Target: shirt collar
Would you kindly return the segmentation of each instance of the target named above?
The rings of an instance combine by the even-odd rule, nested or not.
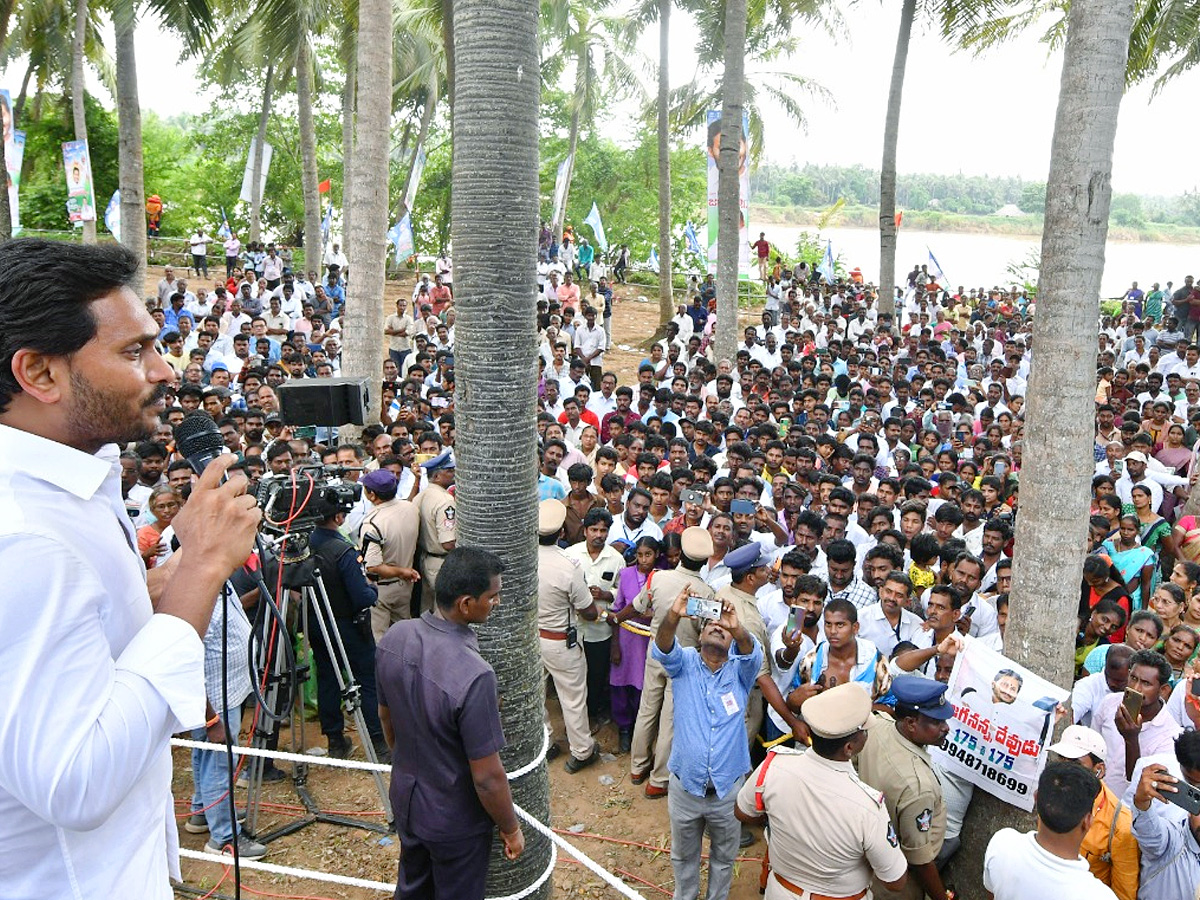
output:
[[[105,445],[93,456],[64,444],[13,427],[0,424],[0,457],[10,461],[11,465],[33,478],[49,483],[86,501],[91,499],[112,472],[119,459],[119,449],[116,444]]]
[[[442,633],[469,639],[473,645],[476,640],[476,634],[470,627],[453,622],[435,614],[432,610],[426,610],[422,616],[422,620],[431,627]]]

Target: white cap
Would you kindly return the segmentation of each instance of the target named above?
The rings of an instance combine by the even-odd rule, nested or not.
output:
[[[1059,741],[1049,746],[1048,750],[1068,759],[1078,759],[1089,754],[1104,763],[1106,757],[1106,747],[1105,740],[1095,731],[1090,728],[1080,725],[1071,725],[1065,729]]]

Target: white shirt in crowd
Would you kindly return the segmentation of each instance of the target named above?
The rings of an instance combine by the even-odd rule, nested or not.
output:
[[[1005,827],[992,836],[985,854],[983,879],[984,887],[993,894],[995,900],[1110,900],[1117,900],[1116,894],[1091,874],[1088,862],[1081,857],[1069,860],[1050,853],[1036,841],[1036,832],[1023,833]]]

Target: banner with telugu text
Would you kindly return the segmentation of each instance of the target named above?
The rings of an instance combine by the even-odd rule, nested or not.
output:
[[[67,207],[69,218],[73,225],[80,226],[83,222],[96,220],[96,207],[87,140],[66,142],[62,144],[65,174],[68,194]]]
[[[974,640],[956,658],[946,696],[955,708],[955,717],[947,721],[950,731],[940,747],[930,747],[931,758],[948,771],[961,777],[1010,804],[1029,812],[1033,809],[1036,785],[1047,758],[1046,744],[1051,740],[1057,706],[1067,701],[1067,692]]]
[[[718,209],[719,175],[718,158],[720,147],[722,110],[708,110],[707,115],[706,147],[708,190],[708,266],[710,272],[715,272],[718,260]],[[748,171],[749,113],[743,110],[742,139],[739,151],[739,208],[740,212],[738,265],[739,277],[746,278],[750,273],[750,249],[748,219],[749,178]]]

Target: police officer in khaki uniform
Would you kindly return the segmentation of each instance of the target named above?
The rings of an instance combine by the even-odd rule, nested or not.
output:
[[[884,792],[888,811],[910,869],[910,877],[905,891],[893,892],[876,883],[873,890],[877,898],[907,898],[918,900],[927,894],[936,900],[948,900],[952,897],[943,884],[935,862],[944,842],[946,818],[941,786],[933,770],[926,746],[941,744],[948,731],[946,721],[953,716],[953,707],[945,698],[946,684],[917,676],[903,675],[892,680],[891,691],[897,700],[894,715],[875,713],[867,727],[870,739],[857,758],[859,777]]]
[[[456,545],[456,512],[455,501],[448,489],[454,484],[456,465],[452,451],[448,450],[422,464],[429,482],[417,501],[420,515],[420,546],[422,553],[421,571],[423,596],[434,597],[437,574],[440,569],[444,558]]]
[[[765,622],[758,607],[755,595],[759,588],[768,583],[767,568],[771,563],[771,555],[759,542],[751,541],[725,554],[723,562],[731,569],[732,582],[717,592],[716,598],[734,605],[739,620],[749,632],[757,638],[765,649],[771,646]],[[751,748],[761,728],[764,716],[763,701],[764,697],[794,730],[799,718],[789,709],[771,674],[770,658],[764,653],[763,663],[746,705],[746,725]]]
[[[812,737],[812,750],[774,749],[743,785],[737,797],[736,814],[744,824],[762,824],[769,819],[769,855],[772,873],[766,884],[765,900],[794,900],[820,897],[826,900],[859,900],[867,895],[872,878],[890,888],[901,889],[907,881],[907,863],[890,822],[882,793],[858,779],[850,759],[870,742],[864,728],[871,714],[871,697],[858,685],[848,682],[813,696],[804,703],[801,711]]]
[[[421,578],[413,566],[420,525],[420,516],[416,506],[409,501],[397,498],[398,480],[389,469],[378,469],[365,475],[361,480],[365,496],[372,505],[360,529],[360,544],[367,576],[377,587],[378,599],[371,612],[372,631],[377,643],[395,621],[411,618],[412,585]]]
[[[642,693],[632,741],[631,759],[632,783],[641,784],[650,779],[645,789],[646,796],[655,799],[667,796],[670,775],[668,765],[673,737],[673,703],[669,679],[661,665],[647,654]],[[713,552],[712,538],[707,530],[694,526],[685,529],[681,535],[682,551],[679,566],[673,570],[652,572],[632,606],[641,614],[652,610],[651,633],[655,636],[678,594],[686,587],[690,595],[711,599],[716,596],[713,590],[698,574]],[[679,623],[675,636],[681,647],[697,647],[699,634],[694,619],[685,616]]]
[[[587,671],[584,650],[578,632],[579,620],[596,621],[600,613],[586,584],[583,568],[557,547],[566,519],[566,507],[560,500],[548,499],[539,503],[538,592],[538,624],[542,662],[552,678],[562,711],[570,753],[565,765],[566,770],[573,774],[595,763],[599,758],[599,748],[590,733],[587,711]]]

